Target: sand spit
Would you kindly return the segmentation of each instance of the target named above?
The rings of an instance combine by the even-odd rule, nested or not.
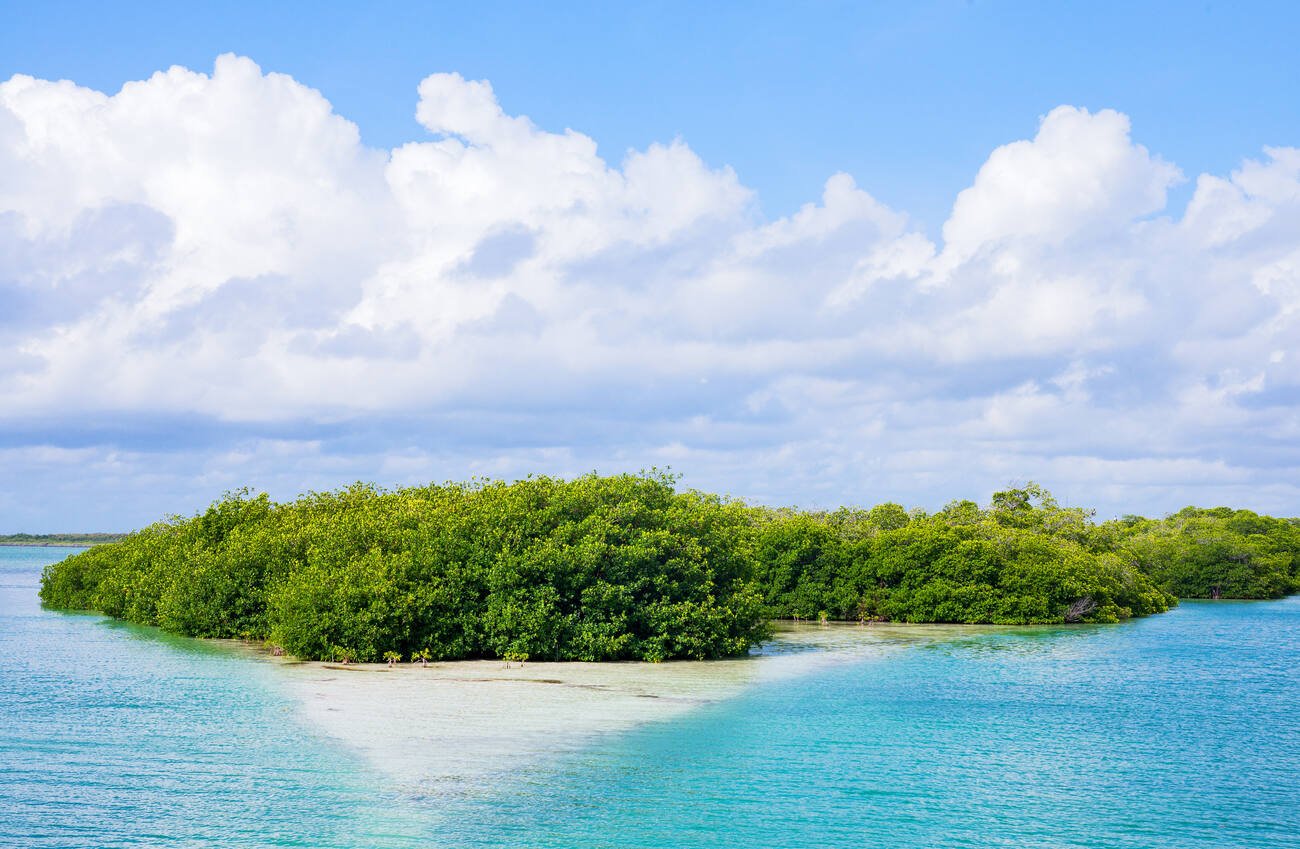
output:
[[[826,664],[850,662],[899,648],[927,636],[913,628],[809,625],[783,628],[759,655],[741,659],[699,662],[637,663],[530,663],[508,667],[500,661],[467,661],[418,665],[282,663],[280,672],[308,725],[362,755],[370,764],[395,781],[401,791],[423,795],[464,795],[498,782],[485,779],[519,774],[563,754],[599,744],[599,739],[650,722],[660,721],[739,694],[761,682],[795,678]]]
[[[672,716],[740,692],[753,678],[757,665],[738,660],[708,664],[616,664],[532,663],[507,669],[501,662],[471,661],[415,667],[297,665],[284,670],[303,717],[313,727],[361,754],[368,762],[413,791],[441,793],[467,792],[489,775],[514,772],[592,743],[593,738]]]

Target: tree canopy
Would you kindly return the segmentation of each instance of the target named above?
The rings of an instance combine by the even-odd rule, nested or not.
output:
[[[960,500],[931,515],[895,504],[822,512],[753,507],[732,499],[677,489],[674,477],[657,473],[569,479],[534,477],[511,483],[488,480],[387,490],[361,484],[280,504],[248,491],[232,492],[193,518],[174,517],[53,564],[43,574],[40,598],[51,608],[93,610],[186,635],[263,640],[301,658],[342,660],[500,658],[583,661],[725,657],[744,653],[767,634],[767,620],[782,618],[1012,624],[1113,621],[1161,612],[1184,597],[1276,597],[1299,589],[1300,524],[1243,511],[1189,508],[1160,521],[1134,517],[1098,524],[1088,510],[1062,507],[1035,483],[995,493],[988,508]]]
[[[766,633],[760,599],[751,578],[748,511],[741,503],[692,492],[675,492],[673,478],[656,474],[557,480],[539,476],[511,484],[489,481],[384,491],[360,484],[338,492],[310,494],[283,506],[247,492],[233,493],[192,519],[174,518],[55,564],[43,576],[41,598],[53,607],[87,609],[189,635],[268,640],[304,658],[373,660],[392,650],[408,656],[427,650],[433,659],[518,656],[554,660],[710,658],[741,654]]]

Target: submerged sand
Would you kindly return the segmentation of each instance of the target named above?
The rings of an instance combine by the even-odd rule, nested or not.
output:
[[[530,663],[507,666],[499,661],[465,661],[396,666],[282,662],[280,671],[307,725],[360,755],[404,791],[424,795],[470,794],[491,783],[484,779],[518,774],[572,751],[599,744],[600,738],[651,722],[662,721],[742,693],[753,686],[780,679],[792,680],[825,665],[859,661],[935,637],[934,629],[900,626],[786,626],[755,656],[729,660],[659,663]]]

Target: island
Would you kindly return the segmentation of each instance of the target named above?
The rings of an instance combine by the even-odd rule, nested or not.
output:
[[[1300,522],[1226,508],[1188,508],[1159,520],[1133,516],[1097,523],[1091,510],[1060,506],[1047,490],[1033,483],[996,493],[988,505],[956,500],[933,514],[888,503],[871,508],[822,511],[771,508],[678,487],[679,477],[656,471],[634,475],[482,480],[386,490],[365,483],[280,504],[247,490],[230,493],[198,515],[168,519],[48,566],[41,579],[40,598],[48,608],[94,611],[184,635],[249,640],[298,658],[344,662],[486,658],[563,661],[709,659],[743,655],[768,635],[771,620],[995,624],[1106,623],[1164,612],[1183,598],[1275,598],[1300,589]]]

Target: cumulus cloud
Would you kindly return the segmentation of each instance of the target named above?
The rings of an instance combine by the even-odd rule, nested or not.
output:
[[[671,463],[693,484],[778,503],[828,504],[896,499],[935,507],[946,497],[981,497],[1010,478],[1038,477],[1080,502],[1158,512],[1192,501],[1231,500],[1300,513],[1297,403],[1300,399],[1300,149],[1271,147],[1227,176],[1199,175],[1186,211],[1169,210],[1168,193],[1185,175],[1135,140],[1126,115],[1062,106],[1042,117],[1036,136],[998,147],[958,197],[937,243],[842,173],[828,178],[821,197],[782,220],[767,221],[734,171],[704,163],[682,139],[649,146],[612,165],[580,131],[552,132],[502,110],[489,83],[436,73],[420,83],[415,115],[428,135],[391,150],[372,150],[316,90],[227,54],[207,74],[176,67],[108,94],[18,75],[0,85],[0,449],[24,472],[0,480],[8,511],[25,502],[13,494],[43,479],[88,518],[115,492],[112,522],[85,519],[84,526],[135,525],[161,511],[152,493],[185,493],[190,506],[244,480],[288,494],[361,476],[396,483],[464,475],[633,469]],[[153,422],[203,434],[180,447],[159,447]],[[34,522],[62,507],[27,503]],[[164,467],[169,483],[147,488]]]
[[[983,248],[1007,241],[1019,241],[1053,249],[1068,241],[1122,233],[1133,220],[1164,209],[1167,189],[1183,178],[1178,169],[1131,141],[1129,118],[1110,109],[1096,112],[1062,105],[1043,118],[1035,139],[1010,143],[995,150],[978,172],[973,185],[958,195],[951,216],[942,228],[948,264],[958,264]]]

